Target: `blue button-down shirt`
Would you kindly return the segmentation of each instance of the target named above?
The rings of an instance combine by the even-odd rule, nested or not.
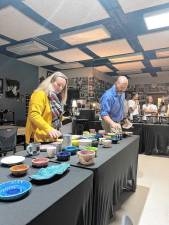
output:
[[[117,90],[116,92],[116,88],[114,84],[112,87],[113,88],[108,89],[102,96],[100,100],[101,109],[100,113],[101,117],[106,116],[110,116],[110,118],[114,121],[118,122],[122,120],[124,117],[124,105],[125,95],[124,93],[120,94],[118,94]]]

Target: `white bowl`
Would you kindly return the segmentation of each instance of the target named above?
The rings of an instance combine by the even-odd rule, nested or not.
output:
[[[79,148],[81,148],[87,146],[91,146],[92,142],[92,140],[90,139],[80,139],[79,142]]]
[[[112,147],[112,140],[103,140],[102,143],[103,143],[103,147],[108,148]]]

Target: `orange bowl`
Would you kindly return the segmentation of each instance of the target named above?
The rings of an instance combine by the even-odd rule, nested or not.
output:
[[[25,164],[19,164],[21,165],[16,165],[11,167],[10,170],[12,174],[16,176],[20,176],[26,174],[27,170],[28,172],[29,166]]]

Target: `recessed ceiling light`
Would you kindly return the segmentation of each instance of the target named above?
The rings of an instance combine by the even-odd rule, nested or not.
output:
[[[151,13],[145,14],[144,17],[145,22],[148,29],[149,30],[161,28],[169,26],[169,9],[164,9],[166,10],[162,10]]]
[[[28,41],[30,42],[20,43],[16,45],[8,46],[6,49],[6,50],[14,53],[19,55],[23,55],[35,53],[46,51],[48,50],[48,47],[41,44],[35,41]]]

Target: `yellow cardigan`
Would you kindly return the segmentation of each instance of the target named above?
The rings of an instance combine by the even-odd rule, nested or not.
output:
[[[26,126],[26,130],[25,134],[26,138],[26,143],[28,144],[30,143],[30,139],[31,137],[33,138],[35,142],[48,142],[53,141],[55,140],[51,140],[48,134],[49,131],[53,129],[52,126],[52,114],[48,97],[44,91],[35,91],[32,95],[29,104],[29,108]]]

